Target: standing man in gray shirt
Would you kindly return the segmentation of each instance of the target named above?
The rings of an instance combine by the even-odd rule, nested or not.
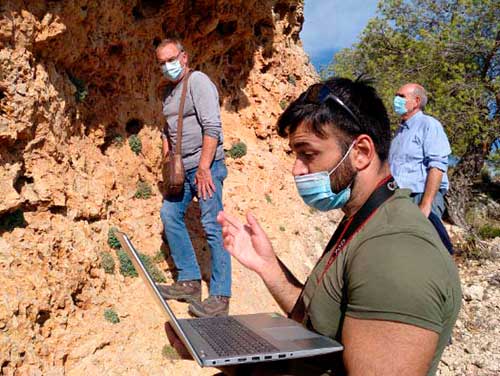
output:
[[[164,298],[190,302],[189,311],[196,316],[203,317],[227,315],[231,290],[231,256],[224,250],[220,223],[216,219],[218,212],[223,210],[222,197],[223,182],[227,175],[224,159],[223,140],[218,92],[216,87],[206,74],[194,70],[188,78],[188,84],[183,113],[182,146],[182,159],[186,173],[183,192],[177,197],[168,197],[164,199],[160,214],[173,260],[178,271],[177,281],[171,285],[160,285],[159,289]],[[156,56],[162,72],[169,82],[163,94],[163,110],[167,123],[162,135],[163,145],[163,155],[166,160],[174,152],[177,139],[177,126],[179,106],[184,78],[189,70],[187,53],[178,39],[166,39],[160,43],[156,50]],[[186,209],[195,196],[198,198],[201,211],[201,222],[206,234],[211,253],[211,276],[209,290],[210,296],[201,302],[201,273],[185,223]]]

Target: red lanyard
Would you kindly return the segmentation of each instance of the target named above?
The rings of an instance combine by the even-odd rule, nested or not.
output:
[[[326,273],[340,253],[346,246],[357,232],[362,229],[365,224],[375,213],[380,206],[388,199],[392,196],[397,186],[392,176],[390,175],[381,181],[365,203],[353,216],[348,219],[343,219],[339,225],[328,243],[322,256],[318,262],[319,263],[327,252],[331,249],[333,250],[320,277],[317,280],[318,285]],[[309,307],[305,307],[303,297],[305,285],[300,296],[289,315],[293,319],[300,323]]]
[[[392,196],[396,187],[394,179],[389,175],[380,182],[375,190],[360,210],[348,219],[344,226],[338,228],[333,235],[325,249],[325,254],[329,249],[333,249],[323,271],[317,280],[318,285],[338,256],[353,238],[356,233],[360,231],[376,212],[382,203]],[[330,246],[333,241],[334,243],[333,247]]]

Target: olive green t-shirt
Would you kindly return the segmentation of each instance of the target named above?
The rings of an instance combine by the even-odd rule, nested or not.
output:
[[[312,272],[305,286],[302,297],[306,309],[305,324],[320,333],[341,341],[342,325],[345,315],[360,319],[374,319],[400,322],[431,330],[439,334],[439,341],[428,375],[434,375],[444,348],[448,342],[460,308],[461,300],[461,292],[459,276],[455,265],[431,223],[409,199],[409,191],[401,189],[382,205],[340,253],[330,267],[325,270],[331,251],[324,254]]]

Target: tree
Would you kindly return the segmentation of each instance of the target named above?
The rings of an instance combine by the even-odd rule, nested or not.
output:
[[[333,74],[354,78],[362,74],[374,78],[374,84],[388,108],[392,108],[392,101],[395,91],[405,82],[419,82],[429,91],[429,102],[425,111],[441,120],[448,134],[454,155],[461,159],[451,174],[451,187],[448,197],[448,211],[453,222],[466,228],[465,211],[472,196],[471,185],[479,176],[491,144],[500,134],[500,78],[500,0],[414,0],[410,1],[396,0],[382,0],[379,4],[376,17],[370,21],[360,38],[360,42],[350,49],[345,49],[336,54],[332,63],[321,73],[324,78]],[[389,111],[395,126],[398,120],[393,112]]]
[[[495,177],[500,174],[500,138],[498,138],[493,142],[490,153],[487,159],[487,168],[489,169],[488,173]]]

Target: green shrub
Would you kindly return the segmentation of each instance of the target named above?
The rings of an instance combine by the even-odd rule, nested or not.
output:
[[[145,181],[139,180],[136,185],[137,190],[136,191],[134,195],[135,198],[142,199],[147,199],[151,197],[152,193],[152,189],[149,183]]]
[[[479,229],[479,235],[484,239],[491,239],[496,237],[500,237],[500,228],[498,227],[491,226],[490,224],[486,224]]]
[[[266,193],[265,196],[266,202],[270,204],[272,204],[272,200],[270,196]]]
[[[480,260],[489,259],[491,256],[491,254],[487,248],[485,248],[485,245],[480,243],[480,241],[477,236],[469,235],[465,237],[464,241],[459,244],[455,249],[457,253],[462,255],[464,258],[469,259]]]
[[[234,159],[238,159],[246,155],[247,153],[247,148],[246,144],[242,142],[238,142],[238,143],[232,145],[231,149],[230,149],[226,152],[227,156]]]
[[[288,101],[284,99],[282,99],[279,103],[280,106],[282,110],[285,110],[286,109],[288,105]]]
[[[137,155],[141,153],[142,149],[142,143],[140,139],[137,135],[131,135],[129,139],[129,145],[132,151]]]
[[[179,357],[178,353],[177,352],[174,347],[171,346],[167,344],[163,346],[162,351],[162,356],[168,359],[178,359]]]
[[[115,262],[112,256],[109,252],[105,251],[102,251],[100,255],[101,261],[101,265],[105,272],[105,273],[110,274],[114,274],[115,270]]]
[[[279,229],[280,231],[285,232],[286,230],[287,229],[283,226],[280,226]]]
[[[114,310],[110,308],[111,309],[106,309],[104,312],[104,319],[114,324],[116,324],[120,322],[120,320],[117,314]]]
[[[139,253],[139,257],[154,281],[158,283],[163,283],[167,281],[163,274],[154,263],[153,259],[149,256],[141,253]],[[123,276],[130,277],[137,277],[138,274],[133,265],[132,262],[128,256],[122,249],[116,251],[119,259],[120,265],[120,272]]]
[[[296,78],[293,74],[289,74],[288,77],[288,82],[294,86],[296,86]]]
[[[138,275],[132,263],[132,262],[124,250],[118,249],[117,252],[118,259],[120,264],[120,272],[123,276],[128,277],[137,277]]]
[[[153,260],[155,263],[159,263],[165,261],[166,259],[165,253],[160,249],[155,255],[154,257],[153,255]]]
[[[25,227],[26,225],[24,216],[24,212],[20,209],[15,210],[15,211],[5,214],[0,217],[0,231],[7,231],[9,232],[18,227]]]
[[[114,145],[118,146],[122,146],[124,143],[124,138],[123,136],[118,134],[119,135],[114,136],[112,142]]]
[[[121,247],[120,243],[115,234],[116,230],[117,231],[119,230],[115,227],[111,227],[108,231],[108,244],[111,248],[115,249],[119,249]]]
[[[75,87],[76,89],[75,96],[75,100],[78,102],[83,102],[86,98],[88,94],[88,90],[87,89],[84,81],[73,76],[69,75],[69,78],[72,83]]]

